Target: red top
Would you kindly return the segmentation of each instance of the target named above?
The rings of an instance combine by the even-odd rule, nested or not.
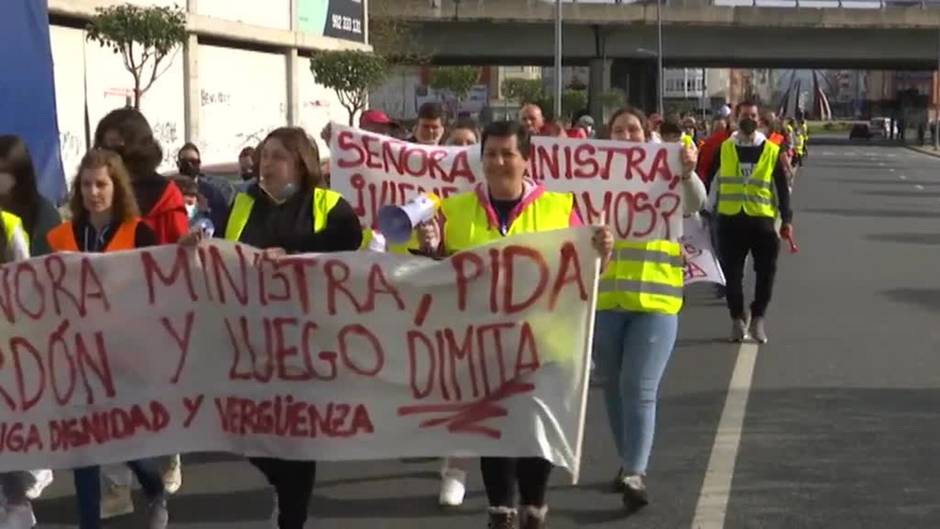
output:
[[[707,186],[711,177],[710,171],[712,170],[714,161],[720,150],[721,144],[731,136],[731,132],[727,130],[721,131],[717,131],[707,138],[700,149],[697,163],[696,172]]]
[[[174,244],[189,231],[188,219],[182,194],[175,183],[170,182],[165,188],[161,196],[148,212],[142,212],[142,221],[155,232],[158,245],[169,244]]]

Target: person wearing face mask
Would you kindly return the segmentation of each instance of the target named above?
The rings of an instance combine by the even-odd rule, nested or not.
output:
[[[20,137],[13,135],[0,135],[0,209],[16,216],[21,220],[30,245],[30,255],[34,257],[51,253],[45,235],[53,228],[61,223],[61,217],[53,204],[40,195],[37,187],[35,169],[28,148]]]
[[[678,330],[678,316],[683,304],[684,272],[680,245],[677,241],[681,233],[673,240],[640,241],[616,240],[611,261],[599,284],[594,340],[594,359],[597,372],[602,379],[608,420],[622,465],[614,481],[613,490],[622,494],[622,502],[628,513],[633,513],[647,505],[646,471],[653,446],[658,389],[673,350]],[[699,211],[705,202],[705,186],[694,172],[697,153],[694,146],[683,144],[681,155],[681,186],[683,213],[689,215]],[[643,112],[628,106],[616,112],[609,122],[610,140],[643,143],[650,141],[648,125]],[[682,143],[682,131],[677,117],[669,117],[661,125],[662,142]]]
[[[84,252],[93,253],[131,250],[155,245],[158,241],[155,232],[141,219],[128,174],[118,154],[102,149],[94,149],[84,157],[72,186],[72,196],[69,203],[72,219],[49,232],[47,237],[51,248],[58,252]],[[148,500],[149,529],[164,529],[168,522],[166,499],[168,493],[154,459],[134,460],[126,464],[133,471],[141,485]],[[80,529],[97,529],[101,526],[99,517],[101,512],[100,466],[91,466],[75,469],[74,476]]]
[[[569,193],[551,192],[526,178],[531,135],[521,123],[504,121],[490,124],[482,133],[482,153],[485,181],[472,190],[446,198],[442,203],[443,227],[435,220],[422,224],[418,230],[423,248],[429,256],[444,256],[518,234],[546,231],[582,225],[574,204],[574,197]],[[489,504],[489,529],[542,529],[546,527],[547,506],[546,495],[552,463],[538,457],[482,457],[481,470]],[[595,231],[594,246],[605,261],[613,245],[613,238],[608,228],[602,226]],[[517,509],[515,501],[517,487],[522,505]]]
[[[191,179],[196,183],[199,195],[205,198],[206,205],[209,217],[215,225],[221,225],[227,215],[230,205],[234,199],[236,191],[234,185],[225,178],[201,174],[201,156],[198,147],[192,143],[186,143],[179,151],[177,159],[177,165],[181,175]]]
[[[765,325],[765,316],[771,297],[776,271],[781,237],[788,238],[792,235],[792,218],[787,173],[779,146],[770,141],[758,130],[759,110],[757,102],[745,101],[737,105],[738,130],[722,144],[719,156],[711,169],[710,185],[717,186],[717,209],[720,259],[727,283],[726,290],[727,305],[732,319],[731,342],[744,342],[749,336],[762,345],[768,341]],[[756,277],[754,298],[749,311],[745,310],[743,292],[744,264],[749,253],[753,258]],[[775,225],[778,215],[782,222],[779,237]]]
[[[271,257],[294,254],[351,251],[359,248],[362,236],[360,223],[350,204],[337,193],[324,188],[320,168],[319,154],[316,146],[301,128],[284,127],[271,131],[260,145],[259,181],[244,192],[237,195],[230,213],[223,226],[225,239],[250,245],[263,250]],[[316,461],[293,461],[264,457],[253,457],[248,460],[262,472],[275,491],[277,524],[280,529],[302,529],[307,518],[308,506],[315,482]],[[185,242],[193,243],[202,238],[199,232],[192,232]]]

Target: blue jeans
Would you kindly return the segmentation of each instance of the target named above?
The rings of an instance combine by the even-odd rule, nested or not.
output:
[[[74,480],[78,505],[79,529],[100,529],[100,506],[101,500],[100,477],[100,466],[95,466],[74,469]],[[126,463],[134,473],[148,499],[155,499],[165,493],[162,477],[154,461],[149,459],[131,461]]]
[[[604,391],[609,422],[617,449],[621,457],[623,469],[627,474],[645,475],[653,445],[658,389],[676,341],[679,317],[673,315],[615,310],[605,310],[597,312],[594,339],[594,358],[597,370],[604,377]]]

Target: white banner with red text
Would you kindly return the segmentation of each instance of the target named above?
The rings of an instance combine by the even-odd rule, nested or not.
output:
[[[586,224],[608,223],[618,239],[637,241],[663,239],[676,240],[681,236],[682,216],[680,145],[542,137],[533,137],[528,175],[549,190],[574,193],[577,210]],[[334,123],[331,148],[331,186],[349,201],[365,227],[376,228],[377,211],[384,205],[401,205],[422,192],[432,192],[443,198],[472,188],[474,184],[484,181],[480,146],[454,147],[419,145]]]
[[[588,227],[514,237],[443,260],[358,252],[288,256],[273,261],[254,248],[218,240],[192,248],[169,246],[110,254],[57,254],[0,267],[0,469],[69,468],[179,452],[216,451],[291,459],[341,460],[450,455],[541,456],[578,474],[598,263]]]
[[[683,235],[680,239],[685,263],[684,281],[686,285],[697,283],[714,283],[723,285],[727,283],[711,241],[709,229],[709,221],[698,214],[685,217],[683,225]]]

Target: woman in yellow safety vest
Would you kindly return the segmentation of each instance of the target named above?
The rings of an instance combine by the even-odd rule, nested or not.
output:
[[[31,527],[35,525],[35,519],[30,500],[31,490],[37,486],[37,476],[47,476],[47,483],[40,484],[40,489],[51,480],[51,471],[13,471],[0,473],[0,491],[3,495],[5,503],[0,521],[4,522],[1,527]],[[0,209],[0,264],[4,264],[29,259],[30,255],[30,242],[22,221],[17,215]]]
[[[470,461],[464,458],[445,458],[441,474],[442,479],[439,497],[439,504],[444,507],[454,507],[462,505],[465,493],[467,469]],[[445,144],[449,146],[471,146],[479,143],[479,130],[475,122],[471,120],[460,120],[449,130]]]
[[[433,255],[445,255],[479,246],[506,236],[559,229],[580,225],[581,221],[574,207],[574,197],[569,193],[550,192],[525,177],[530,149],[529,133],[520,123],[503,121],[490,124],[482,134],[482,152],[485,181],[473,190],[452,196],[443,201],[442,210],[444,221],[442,229],[436,221],[423,224],[419,230],[422,247]],[[515,529],[518,516],[521,529],[540,529],[545,527],[547,486],[552,464],[540,457],[482,457],[481,462],[482,475],[489,502],[489,528],[494,529]],[[601,255],[607,257],[613,245],[613,236],[605,226],[597,230],[593,242]],[[517,484],[521,498],[521,512],[517,511],[514,497]]]
[[[597,373],[603,378],[607,412],[616,447],[622,459],[622,467],[615,481],[615,489],[622,494],[623,503],[628,512],[634,512],[648,503],[645,476],[653,442],[657,392],[677,337],[678,315],[683,303],[684,269],[680,244],[674,240],[638,242],[617,239],[610,263],[600,281],[594,339],[594,357]],[[704,185],[693,173],[697,154],[693,146],[684,146],[682,152],[682,188],[684,212],[691,215],[704,205],[706,197]],[[646,117],[640,110],[625,108],[615,113],[609,123],[611,139],[643,143],[649,139]]]
[[[318,149],[301,128],[280,128],[271,132],[260,145],[259,180],[244,192],[236,195],[231,212],[224,228],[225,239],[244,243],[263,249],[273,255],[350,251],[359,249],[362,233],[358,218],[350,205],[336,192],[323,188]],[[316,461],[291,461],[274,458],[253,457],[248,460],[260,470],[275,489],[277,500],[276,511],[279,529],[302,529],[307,518],[309,499],[315,484]]]

